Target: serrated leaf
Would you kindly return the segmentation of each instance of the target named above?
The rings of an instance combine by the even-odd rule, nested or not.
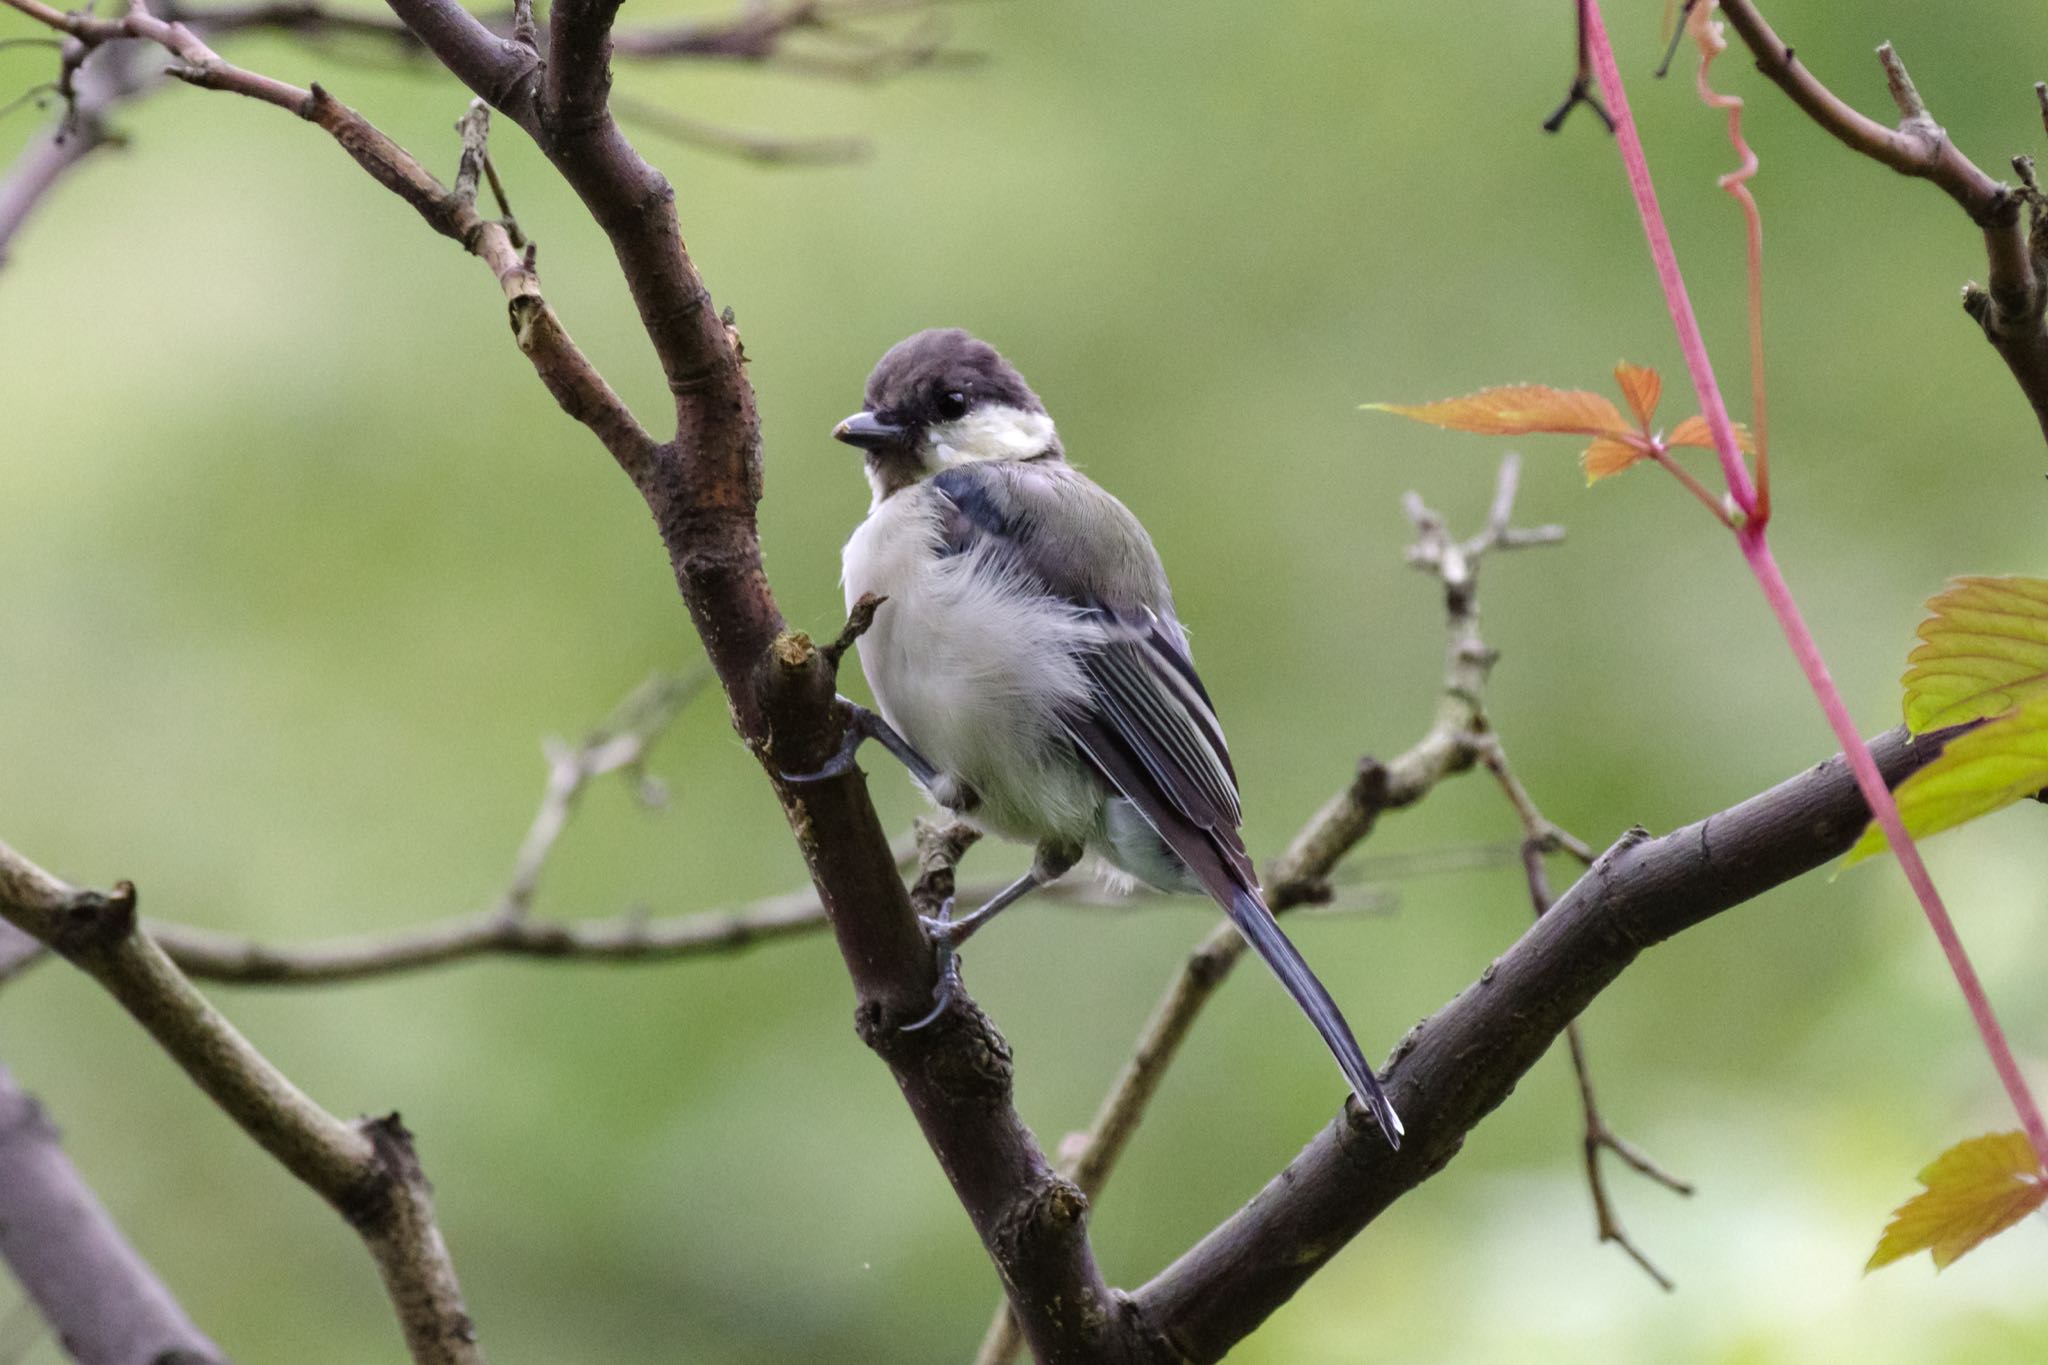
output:
[[[1695,414],[1681,421],[1664,439],[1666,447],[1690,447],[1706,449],[1714,449],[1710,427],[1703,416]],[[1753,439],[1745,424],[1733,422],[1732,427],[1737,447],[1745,454],[1755,454]]]
[[[1519,435],[1539,433],[1577,434],[1592,436],[1629,433],[1632,429],[1610,399],[1585,390],[1562,390],[1540,385],[1514,385],[1483,390],[1468,396],[1419,405],[1365,404],[1366,409],[1385,411],[1451,429],[1490,435]]]
[[[1941,755],[1906,779],[1893,793],[1907,831],[1917,838],[1947,830],[2048,788],[2048,693],[2042,693],[2019,708],[1949,741]],[[1846,866],[1886,850],[1882,832],[1873,821],[1847,856]]]
[[[1906,724],[1916,733],[1987,716],[1999,715],[2038,696],[2048,695],[2048,580],[2012,577],[1972,577],[1959,579],[1927,603],[1933,614],[1917,628],[1921,642],[1909,655],[1904,679]]]
[[[1618,363],[1614,371],[1617,382],[1640,427],[1645,430],[1649,428],[1661,394],[1661,378],[1656,370],[1623,362]]]
[[[1960,1142],[1940,1155],[1917,1175],[1925,1190],[1902,1204],[1894,1213],[1865,1269],[1870,1271],[1921,1250],[1928,1250],[1938,1271],[1992,1236],[2012,1226],[2048,1201],[2048,1181],[2044,1181],[2040,1158],[2023,1132],[1987,1134]]]
[[[1638,443],[1639,437],[1633,439],[1603,436],[1596,439],[1582,454],[1581,461],[1588,484],[1621,472],[1635,463],[1648,457],[1648,452]]]

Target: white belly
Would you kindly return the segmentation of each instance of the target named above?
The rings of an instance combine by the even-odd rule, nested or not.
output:
[[[1001,835],[1032,842],[1053,838],[1079,845],[1100,838],[1105,792],[1065,739],[1057,714],[1086,695],[1086,683],[1074,652],[1099,640],[1099,631],[1072,605],[1047,596],[1002,590],[1003,579],[980,552],[942,557],[934,493],[914,486],[884,500],[850,538],[843,557],[843,581],[849,606],[866,592],[888,597],[858,648],[864,671],[884,717],[937,768],[980,798],[970,817]]]

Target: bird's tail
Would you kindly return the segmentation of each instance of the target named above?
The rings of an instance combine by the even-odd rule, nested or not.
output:
[[[1317,1029],[1362,1103],[1379,1125],[1391,1147],[1399,1149],[1403,1126],[1333,999],[1312,972],[1256,891],[1239,887],[1226,905],[1229,915],[1244,938],[1255,949]]]

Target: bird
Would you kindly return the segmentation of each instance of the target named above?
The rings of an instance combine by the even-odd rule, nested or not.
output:
[[[973,912],[954,919],[949,905],[923,923],[942,965],[937,1005],[911,1028],[926,1026],[947,1008],[957,946],[1006,907],[1096,854],[1107,874],[1172,892],[1207,893],[1224,911],[1318,1030],[1360,1102],[1395,1149],[1403,1126],[1336,1004],[1272,916],[1239,831],[1242,815],[1237,779],[1213,703],[1197,672],[1160,557],[1143,525],[1120,501],[1069,463],[1053,420],[1037,394],[993,346],[957,328],[919,331],[886,351],[867,380],[862,408],[836,425],[833,437],[862,451],[873,502],[844,547],[842,581],[850,612],[862,598],[881,598],[857,651],[880,715],[843,700],[851,713],[844,748],[806,781],[846,772],[861,741],[874,737],[901,760],[934,801],[982,829],[1035,848],[1030,870]]]

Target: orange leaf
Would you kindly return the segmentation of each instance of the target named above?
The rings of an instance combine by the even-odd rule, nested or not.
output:
[[[1636,366],[1624,361],[1617,364],[1614,374],[1628,404],[1643,429],[1648,430],[1661,394],[1661,378],[1653,368]]]
[[[1622,471],[1649,455],[1635,440],[1604,436],[1595,440],[1581,456],[1581,462],[1589,484]]]
[[[1593,436],[1628,433],[1632,429],[1611,401],[1595,393],[1577,390],[1561,390],[1539,385],[1515,385],[1484,390],[1469,396],[1420,405],[1366,404],[1367,408],[1385,411],[1442,427],[1488,435],[1518,435],[1536,433],[1579,434]]]
[[[1694,447],[1706,449],[1714,449],[1711,433],[1704,416],[1694,415],[1682,420],[1663,440],[1667,447]],[[1754,444],[1748,429],[1743,423],[1733,423],[1733,431],[1737,446],[1744,454],[1754,454]]]
[[[1954,1145],[1917,1175],[1925,1190],[1897,1208],[1865,1270],[1874,1269],[1923,1249],[1930,1251],[1935,1267],[1940,1270],[1993,1235],[2007,1229],[2048,1200],[2048,1184],[2039,1159],[2023,1131],[1982,1135]]]

